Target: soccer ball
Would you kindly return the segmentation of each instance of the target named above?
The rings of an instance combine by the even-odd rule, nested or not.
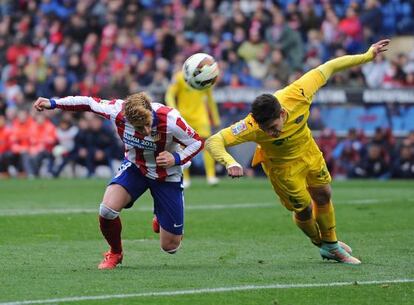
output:
[[[197,53],[187,58],[183,65],[182,69],[185,82],[194,89],[201,90],[211,87],[216,81],[219,73],[219,69],[217,64],[213,57],[205,53]]]

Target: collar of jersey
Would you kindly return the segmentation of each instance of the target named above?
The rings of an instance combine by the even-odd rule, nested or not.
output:
[[[152,126],[150,127],[155,128],[158,124],[158,118],[155,111],[153,109],[152,111],[152,115],[153,119]]]

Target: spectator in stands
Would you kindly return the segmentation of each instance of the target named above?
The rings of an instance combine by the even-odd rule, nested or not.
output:
[[[347,53],[353,54],[361,51],[362,47],[363,47],[362,42],[362,27],[356,8],[349,6],[346,11],[346,16],[339,22],[338,27],[339,31],[344,35],[343,42],[344,40],[344,46]]]
[[[267,47],[265,42],[262,40],[261,35],[259,29],[253,28],[252,27],[249,31],[249,38],[248,40],[243,42],[238,49],[238,54],[242,59],[248,63],[253,60],[257,60],[259,56],[259,54],[263,54],[263,52],[265,52]]]
[[[271,53],[270,64],[269,62],[267,77],[267,87],[272,88],[281,88],[287,85],[291,69],[289,65],[286,61],[280,49],[276,48]]]
[[[301,26],[301,32],[305,33],[309,33],[311,31],[317,30],[320,28],[321,22],[321,18],[316,14],[314,9],[313,0],[301,0],[299,3],[299,15]]]
[[[414,156],[413,152],[412,147],[406,145],[402,145],[399,150],[399,154],[395,160],[392,165],[391,171],[393,179],[394,178],[398,178],[403,179],[414,178]]]
[[[40,112],[34,114],[34,120],[31,127],[30,131],[29,150],[29,161],[33,170],[33,174],[35,177],[39,177],[42,164],[43,160],[47,160],[47,175],[52,175],[53,164],[54,158],[52,154],[53,147],[54,147],[57,141],[56,132],[56,128],[44,113],[38,113]]]
[[[333,131],[329,129],[326,129],[323,120],[320,109],[318,106],[312,105],[309,118],[308,119],[308,125],[311,130],[316,130],[323,131],[321,135],[322,136],[335,136],[336,139],[336,137]],[[336,141],[335,139],[335,143],[334,147],[336,145]]]
[[[73,120],[69,112],[65,112],[62,117],[56,130],[56,134],[58,143],[55,147],[53,151],[54,157],[58,159],[60,162],[53,171],[53,177],[59,177],[62,171],[68,163],[72,163],[72,170],[73,176],[75,175],[74,168],[74,163],[76,159],[77,154],[75,142],[75,139],[79,131],[78,127],[72,124]]]
[[[88,116],[86,122],[87,126],[86,130],[81,128],[76,138],[78,147],[77,146],[78,161],[87,167],[87,176],[92,178],[95,174],[95,170],[98,165],[104,165],[108,166],[112,174],[114,172],[113,163],[113,152],[115,140],[113,131],[105,127],[102,119],[94,115]],[[88,113],[84,115],[90,114]]]
[[[322,41],[321,37],[321,33],[317,30],[311,30],[307,33],[308,38],[307,41],[305,57],[305,64],[306,70],[309,70],[315,68],[322,63],[321,60],[323,57],[325,53],[325,47]]]
[[[299,32],[289,27],[285,21],[285,18],[282,12],[276,10],[273,14],[273,22],[272,26],[267,29],[265,34],[266,40],[274,49],[276,47],[281,49],[283,54],[287,59],[292,69],[302,69],[302,62],[304,55],[304,51],[303,42],[299,33]]]
[[[382,13],[380,8],[380,4],[378,0],[366,0],[363,8],[359,17],[361,23],[364,27],[369,29],[371,33],[380,33],[382,25]]]
[[[227,68],[222,72],[222,81],[225,85],[229,85],[232,83],[231,78],[232,80],[232,76],[237,76],[241,75],[246,68],[246,63],[240,59],[238,55],[235,51],[231,50],[228,53],[228,59],[226,63]]]
[[[335,133],[332,129],[326,128],[324,128],[321,133],[319,137],[316,138],[316,141],[322,152],[328,168],[330,172],[334,175],[335,175],[335,160],[333,157],[333,152],[335,147],[337,143],[337,138]],[[319,113],[314,111],[313,111],[310,113],[314,112],[315,113]],[[308,124],[309,128],[313,128],[309,125]],[[316,109],[318,108],[313,108]]]
[[[249,72],[252,77],[261,81],[263,81],[268,73],[269,66],[268,57],[268,52],[267,48],[262,48],[259,52],[256,57],[257,58],[248,61],[247,64],[249,68]]]
[[[325,18],[323,22],[322,21],[321,29],[323,37],[323,42],[330,47],[339,44],[340,33],[338,29],[339,19],[334,10],[330,8],[327,8],[325,12]]]
[[[8,127],[6,125],[6,119],[4,115],[0,114],[0,179],[9,177],[8,169],[10,160],[10,155],[9,151],[10,147],[9,148],[10,142],[10,131]]]
[[[381,55],[377,57],[373,61],[367,64],[362,67],[362,71],[364,75],[366,80],[366,84],[371,88],[378,88],[382,86],[384,78],[386,74],[390,64],[385,59],[383,55]]]
[[[406,76],[402,68],[397,61],[391,61],[385,73],[384,77],[382,81],[382,87],[385,88],[402,88],[404,85],[405,80]]]
[[[169,81],[165,74],[162,73],[162,71],[156,71],[154,74],[153,80],[147,88],[148,91],[152,93],[154,103],[155,102],[163,103],[164,99],[164,95],[169,85]]]
[[[391,129],[386,129],[379,127],[378,126],[375,130],[373,137],[372,135],[371,143],[375,144],[376,145],[380,148],[380,153],[382,158],[386,160],[388,163],[393,156],[393,149],[395,146],[395,139],[392,134]]]
[[[27,110],[22,109],[17,112],[17,117],[13,120],[10,131],[10,148],[11,154],[10,163],[16,168],[19,177],[34,177],[34,170],[31,164],[30,160],[29,155],[31,132],[33,124],[34,124],[32,119],[29,115]]]
[[[315,65],[343,52],[356,50],[363,45],[369,44],[379,36],[414,33],[413,24],[414,2],[405,0],[383,1],[376,0],[356,1],[314,1],[310,0],[292,1],[225,1],[125,1],[3,1],[0,5],[0,55],[0,89],[4,103],[0,103],[0,115],[5,113],[6,105],[11,113],[13,107],[24,108],[25,104],[40,95],[51,97],[81,94],[91,96],[120,97],[140,90],[146,85],[155,98],[161,96],[167,79],[171,79],[171,72],[179,69],[187,56],[200,51],[212,54],[220,64],[221,76],[217,86],[224,85],[234,87],[281,87]],[[361,68],[353,68],[332,78],[330,85],[361,87],[366,85],[372,88],[414,88],[414,51],[387,59],[380,57]],[[13,160],[16,165],[20,155],[13,154]],[[399,124],[401,130],[409,128],[406,124]],[[7,125],[11,125],[11,118],[6,118]],[[411,38],[407,37],[404,41],[408,44]]]
[[[6,115],[6,111],[7,107],[5,102],[2,96],[0,94],[0,115],[6,116],[4,115]]]
[[[411,147],[411,152],[414,156],[414,130],[411,130],[407,137],[402,140],[402,145],[404,146]]]
[[[368,148],[367,156],[360,161],[353,170],[352,175],[353,178],[374,178],[385,179],[389,177],[390,175],[388,162],[382,157],[381,152],[381,147],[376,144],[370,144]]]
[[[347,177],[351,177],[353,173],[353,170],[357,164],[360,160],[360,157],[363,150],[363,143],[358,135],[357,131],[352,128],[348,132],[347,137],[338,143],[332,153],[332,157],[335,161],[334,169],[335,175],[340,176]]]

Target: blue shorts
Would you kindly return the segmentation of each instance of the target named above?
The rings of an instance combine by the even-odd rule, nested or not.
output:
[[[131,202],[125,208],[130,208],[139,197],[148,189],[149,189],[154,200],[154,212],[158,219],[160,226],[165,230],[176,235],[182,235],[184,222],[184,198],[182,184],[181,182],[167,182],[159,181],[148,178],[143,175],[135,164],[125,159],[121,165],[119,171],[109,184],[118,184],[125,188],[132,198]]]

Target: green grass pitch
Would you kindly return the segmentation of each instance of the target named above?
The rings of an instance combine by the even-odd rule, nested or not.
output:
[[[338,237],[353,247],[355,256],[362,260],[362,266],[349,266],[321,260],[318,251],[294,225],[290,213],[281,206],[266,179],[244,179],[236,180],[225,179],[216,187],[207,187],[204,180],[195,180],[186,194],[185,236],[182,248],[175,256],[160,252],[158,236],[151,231],[152,203],[150,196],[146,193],[131,210],[122,212],[124,248],[124,261],[121,267],[111,271],[101,271],[96,268],[107,246],[99,232],[97,217],[98,208],[107,180],[12,180],[0,181],[0,305],[47,304],[198,304],[330,305],[351,304],[414,304],[414,183],[410,181],[366,181],[334,182],[333,193],[336,211]]]

